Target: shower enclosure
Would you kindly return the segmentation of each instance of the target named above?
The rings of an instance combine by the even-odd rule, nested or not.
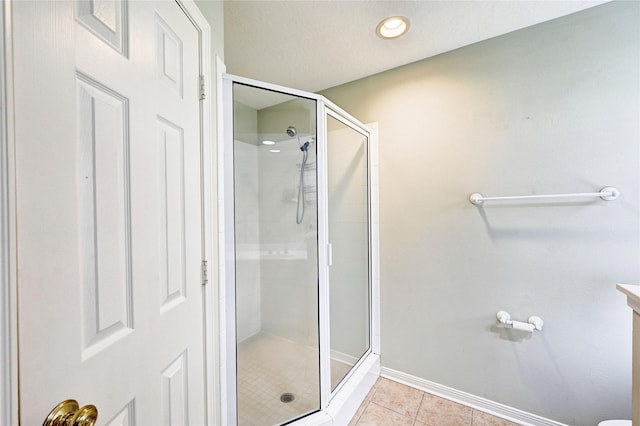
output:
[[[223,78],[224,108],[223,180],[224,226],[224,278],[222,316],[224,335],[221,343],[223,351],[223,421],[227,424],[264,426],[290,423],[303,418],[306,424],[346,424],[379,374],[377,239],[377,166],[375,126],[365,126],[322,96],[225,74]]]

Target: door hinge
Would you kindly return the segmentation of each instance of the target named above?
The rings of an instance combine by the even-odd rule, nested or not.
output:
[[[199,98],[200,100],[204,100],[205,98],[205,80],[203,75],[200,75],[199,82],[200,80],[200,91]]]
[[[202,285],[204,286],[208,284],[208,269],[207,260],[203,260],[202,263]]]

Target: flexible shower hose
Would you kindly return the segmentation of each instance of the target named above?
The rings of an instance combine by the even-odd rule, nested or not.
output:
[[[304,181],[304,173],[307,160],[308,156],[308,144],[306,149],[302,149],[303,153],[303,159],[302,164],[300,170],[300,176],[298,194],[297,202],[296,219],[296,224],[301,224],[304,217],[305,209]]]

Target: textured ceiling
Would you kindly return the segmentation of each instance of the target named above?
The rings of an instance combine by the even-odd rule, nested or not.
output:
[[[299,1],[292,0],[268,1],[226,0],[224,6],[225,46],[225,62],[229,73],[312,92],[316,92],[441,53],[604,3],[604,1],[526,1],[522,0],[482,1]],[[391,40],[381,40],[375,35],[375,27],[381,19],[393,15],[404,15],[411,20],[411,30],[402,37]]]

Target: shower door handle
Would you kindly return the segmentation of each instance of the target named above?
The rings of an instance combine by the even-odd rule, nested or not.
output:
[[[329,243],[327,246],[327,250],[328,266],[332,266],[332,244]]]

